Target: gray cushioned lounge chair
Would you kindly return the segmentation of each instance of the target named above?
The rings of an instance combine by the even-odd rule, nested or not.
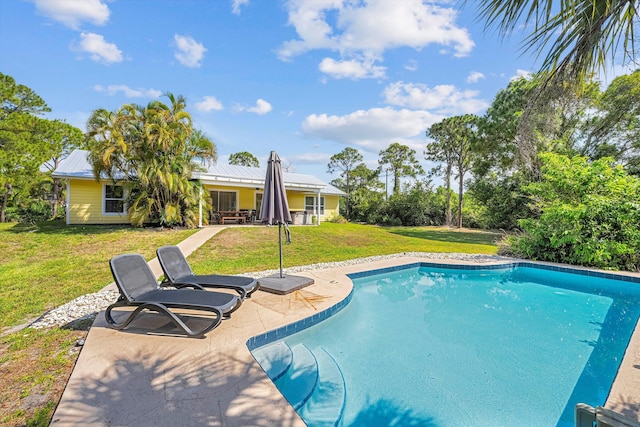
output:
[[[110,261],[111,271],[120,293],[118,301],[108,307],[105,313],[105,317],[108,325],[115,329],[120,330],[128,326],[138,314],[145,310],[155,311],[168,317],[173,324],[187,335],[193,337],[201,337],[205,334],[219,325],[223,317],[229,317],[231,313],[239,308],[241,301],[237,296],[227,293],[188,289],[160,289],[153,273],[141,254],[126,254],[113,257]],[[214,315],[208,318],[205,327],[193,331],[184,321],[184,315],[178,315],[171,309],[184,309],[192,311],[204,311]],[[136,307],[123,322],[118,322],[112,318],[112,310],[119,307]]]
[[[243,300],[248,297],[260,287],[257,280],[249,277],[239,276],[213,274],[205,275],[195,275],[181,251],[177,246],[161,246],[156,252],[165,277],[160,286],[172,286],[177,287],[188,286],[210,288],[222,288],[231,289],[237,292]]]

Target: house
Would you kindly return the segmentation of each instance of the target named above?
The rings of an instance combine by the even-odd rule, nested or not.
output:
[[[116,224],[129,223],[123,186],[107,180],[96,181],[92,167],[87,158],[88,152],[83,150],[74,150],[59,166],[54,172],[52,177],[66,180],[67,185],[66,198],[66,224]],[[212,204],[212,212],[200,212],[200,225],[206,215],[212,216],[214,212],[233,211],[249,211],[260,212],[266,169],[240,166],[215,164],[208,167],[206,171],[195,172],[191,178],[200,181],[211,196]],[[309,175],[283,172],[289,207],[295,224],[305,223],[310,224],[314,218],[316,225],[322,220],[339,214],[339,200],[345,193],[313,176]]]

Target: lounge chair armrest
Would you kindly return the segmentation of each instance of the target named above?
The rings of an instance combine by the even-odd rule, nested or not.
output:
[[[163,287],[175,287],[176,289],[187,288],[192,288],[198,290],[204,290],[204,287],[197,283],[189,282],[176,282],[172,283],[168,282],[166,283],[161,283],[162,288]]]

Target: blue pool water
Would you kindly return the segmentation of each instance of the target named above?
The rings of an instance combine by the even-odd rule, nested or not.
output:
[[[256,358],[309,425],[382,426],[544,426],[573,427],[573,408],[578,401],[596,405],[604,403],[640,313],[640,283],[625,282],[530,267],[509,267],[497,269],[434,268],[423,265],[388,272],[352,278],[354,290],[351,300],[341,311],[313,326],[254,350]]]

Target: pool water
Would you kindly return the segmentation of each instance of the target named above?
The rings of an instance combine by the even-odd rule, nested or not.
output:
[[[279,378],[275,382],[309,425],[382,426],[572,426],[575,403],[604,404],[640,313],[640,283],[625,282],[530,267],[510,267],[497,269],[433,268],[425,265],[354,278],[354,292],[350,303],[341,311],[316,325],[285,338],[286,348],[306,348],[318,361],[305,364],[303,355],[291,364],[289,379]],[[317,389],[344,389],[336,400],[343,399],[336,418],[317,417],[309,406],[312,402],[324,412],[328,406],[318,391],[295,402],[288,396],[292,387],[298,388],[305,379]],[[333,366],[333,379],[323,380],[327,356]],[[258,349],[256,359],[261,362]]]

